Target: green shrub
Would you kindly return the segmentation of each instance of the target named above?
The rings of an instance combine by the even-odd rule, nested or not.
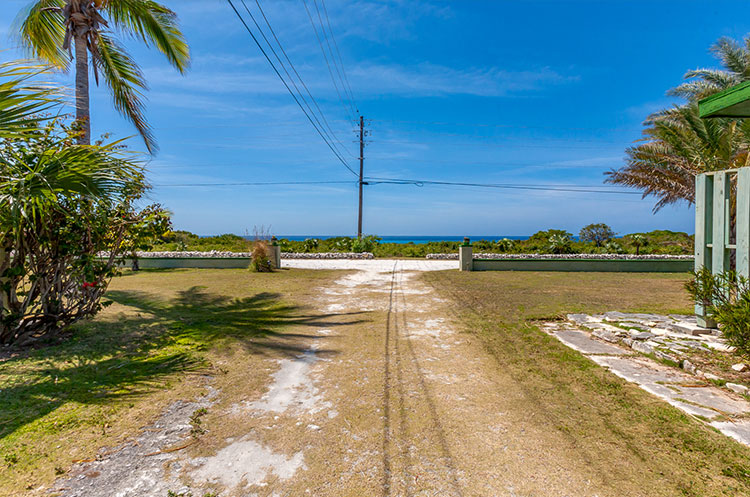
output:
[[[565,234],[555,233],[550,236],[548,240],[548,248],[551,253],[556,254],[567,254],[573,252],[572,247],[572,242],[571,238],[569,234]]]
[[[694,273],[694,278],[686,284],[686,288],[696,303],[704,306],[707,315],[717,322],[727,343],[735,348],[738,354],[750,357],[750,282],[747,278],[740,276],[734,271],[728,271],[715,275],[704,267]]]

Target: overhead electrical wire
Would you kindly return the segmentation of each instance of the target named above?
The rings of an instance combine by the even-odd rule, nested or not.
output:
[[[350,109],[346,104],[343,99],[330,64],[328,56],[325,49],[321,38],[319,34],[306,0],[302,0],[307,14],[323,55],[332,81],[340,102],[344,108],[345,112],[353,123],[355,119]],[[321,19],[321,28],[323,28],[322,23]]]
[[[356,114],[354,115],[359,115],[359,109],[353,94],[346,71],[345,70],[343,60],[334,34],[331,25],[330,20],[325,2],[325,0],[320,0],[324,11],[328,27],[339,61],[344,78],[344,81],[348,90],[350,101],[353,103]]]
[[[337,74],[341,83],[342,90],[347,97],[349,106],[351,109],[352,113],[356,118],[357,112],[351,98],[347,93],[344,79],[342,75],[343,69],[339,70],[339,64],[337,63],[337,59],[332,48],[330,39],[334,38],[331,30],[331,36],[329,37],[321,15],[317,0],[312,0],[315,7],[318,19],[330,54]],[[330,29],[330,23],[328,25]]]
[[[337,158],[344,166],[344,167],[357,177],[358,175],[348,164],[320,130],[298,99],[270,58],[261,44],[234,4],[232,0],[227,0],[230,5],[241,22],[251,36],[253,40],[260,50],[288,91],[307,118],[308,120]],[[243,4],[245,0],[241,0]]]
[[[356,157],[337,136],[330,125],[318,103],[289,57],[265,13],[261,5],[260,0],[254,0],[270,32],[277,44],[282,54],[293,72],[299,80],[323,121],[333,139],[351,156]],[[305,100],[288,71],[285,71],[304,101]],[[243,0],[243,4],[255,23],[255,18],[250,12]],[[280,64],[284,67],[283,63],[279,58],[275,51],[271,48]],[[263,36],[267,43],[271,46],[264,34]],[[256,24],[262,35],[263,30]]]
[[[284,182],[278,181],[280,182],[238,182],[216,183],[194,183],[172,184],[158,184],[153,186],[158,187],[213,187],[236,186],[263,186],[286,185],[309,185],[332,184],[356,184],[356,181],[294,181]]]
[[[570,187],[552,187],[544,185],[514,184],[499,184],[483,183],[455,182],[428,180],[423,180],[392,178],[388,178],[366,177],[366,182],[371,185],[376,184],[412,185],[420,187],[427,185],[459,186],[502,189],[523,190],[551,191],[568,192],[607,194],[629,194],[642,195],[641,192],[601,190],[586,189],[572,184]]]
[[[576,185],[569,185],[517,184],[508,183],[504,184],[488,183],[455,182],[431,180],[425,180],[394,178],[366,177],[365,182],[369,185],[385,184],[404,185],[411,185],[421,187],[428,185],[472,187],[515,190],[586,193],[591,194],[615,194],[642,195],[638,192],[594,189],[598,187],[591,187]],[[348,181],[291,181],[289,182],[241,182],[207,183],[162,184],[154,186],[161,187],[211,187],[246,186],[293,185],[349,184],[356,184],[356,182]]]

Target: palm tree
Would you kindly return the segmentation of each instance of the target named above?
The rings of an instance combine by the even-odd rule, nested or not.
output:
[[[741,42],[728,38],[720,38],[710,49],[721,64],[722,69],[700,68],[689,71],[684,76],[687,81],[669,91],[668,95],[677,96],[687,99],[687,104],[658,112],[649,116],[645,123],[643,143],[626,149],[626,165],[618,170],[608,170],[606,182],[636,188],[644,191],[644,197],[652,195],[658,199],[654,207],[655,212],[666,205],[684,201],[694,203],[695,191],[694,178],[699,173],[750,165],[748,154],[750,147],[750,125],[741,119],[700,119],[697,101],[712,94],[743,82],[750,81],[750,35]]]
[[[654,208],[655,212],[667,205],[685,201],[693,204],[695,196],[695,174],[750,165],[750,122],[730,119],[700,119],[696,101],[652,114],[645,123],[647,127],[644,131],[644,143],[626,149],[626,165],[619,169],[606,172],[606,182],[635,188],[643,191],[643,197],[652,196],[658,198]]]
[[[746,81],[750,81],[750,36],[746,36],[742,43],[727,37],[721,38],[709,49],[720,62],[723,69],[700,68],[689,71],[684,75],[686,82],[669,91],[669,95],[684,97],[691,101],[696,101],[717,92]]]
[[[150,153],[157,149],[154,137],[144,115],[143,92],[148,88],[141,69],[112,34],[109,27],[140,39],[148,46],[155,46],[181,74],[188,69],[190,58],[188,46],[180,29],[174,12],[152,0],[35,0],[20,18],[21,40],[35,56],[63,70],[68,70],[71,61],[75,59],[76,119],[81,129],[80,143],[87,144],[91,143],[90,108],[89,57],[97,85],[100,72],[111,91],[115,108],[130,120],[143,138]]]

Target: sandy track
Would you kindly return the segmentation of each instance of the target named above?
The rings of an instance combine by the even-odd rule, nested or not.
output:
[[[186,450],[151,456],[148,467],[118,458],[122,451],[73,472],[80,479],[59,482],[64,496],[166,497],[166,488],[179,495],[199,497],[210,490],[221,496],[557,496],[617,495],[602,487],[601,478],[578,457],[570,440],[527,413],[529,399],[521,386],[500,371],[471,335],[456,332],[444,303],[417,276],[416,271],[456,268],[456,261],[304,261],[285,261],[286,266],[352,270],[321,291],[315,306],[328,316],[330,324],[298,338],[306,350],[295,358],[265,359],[266,387],[247,393],[240,402],[222,403],[220,391],[210,410],[221,409],[222,426],[206,425],[211,434]],[[101,477],[80,478],[93,468]]]

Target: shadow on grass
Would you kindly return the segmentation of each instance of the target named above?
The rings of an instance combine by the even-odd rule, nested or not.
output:
[[[307,351],[311,340],[321,337],[314,330],[363,322],[354,313],[332,314],[310,314],[300,307],[281,302],[279,293],[262,293],[240,299],[207,293],[200,286],[179,292],[173,300],[160,300],[144,291],[110,291],[106,298],[130,308],[130,313],[111,318],[101,318],[78,326],[69,341],[8,359],[0,364],[0,439],[68,404],[44,430],[51,432],[92,420],[81,419],[75,405],[107,405],[139,396],[167,384],[168,377],[176,373],[199,371],[207,365],[201,350],[239,343],[248,353],[281,356],[295,356]],[[316,353],[326,355],[336,354],[335,350],[319,349]],[[292,325],[295,332],[284,333]],[[309,326],[310,333],[303,332]]]

